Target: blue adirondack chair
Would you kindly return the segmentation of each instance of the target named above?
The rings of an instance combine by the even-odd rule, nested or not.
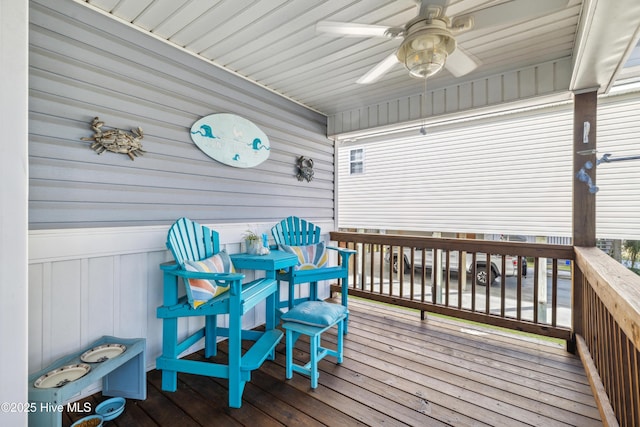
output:
[[[229,379],[229,407],[239,408],[242,403],[242,395],[246,382],[250,380],[251,371],[259,368],[266,359],[273,356],[275,347],[282,338],[283,333],[275,327],[275,321],[267,322],[272,328],[262,331],[242,330],[242,316],[257,304],[266,299],[266,314],[274,313],[277,288],[275,279],[260,279],[243,284],[244,275],[233,272],[227,253],[220,250],[218,232],[182,217],[172,225],[168,233],[167,246],[173,255],[176,262],[162,264],[164,286],[163,303],[157,310],[157,316],[163,321],[163,335],[162,354],[157,360],[157,369],[162,370],[162,390],[175,392],[177,385],[177,372],[183,372]],[[228,359],[226,364],[180,359],[178,355],[204,338],[205,357],[216,356],[218,337],[228,337]],[[204,327],[184,339],[178,329],[178,321],[181,317],[204,316]],[[218,327],[217,320],[218,315],[228,315],[228,328]],[[242,340],[255,341],[250,349],[242,356]],[[186,287],[186,296],[178,297],[182,286]]]
[[[278,273],[276,277],[278,281],[278,289],[282,280],[288,282],[289,292],[289,300],[277,301],[278,308],[286,307],[291,308],[301,302],[308,300],[318,300],[317,285],[318,281],[337,279],[341,281],[341,301],[343,306],[348,307],[348,275],[349,257],[357,251],[325,245],[321,240],[321,228],[312,223],[294,216],[290,216],[277,224],[271,229],[275,242],[281,250],[290,251],[298,255],[300,262],[297,268],[292,268]],[[340,264],[336,266],[328,266],[326,250],[336,250],[340,256]],[[295,298],[295,285],[309,283],[309,297]]]

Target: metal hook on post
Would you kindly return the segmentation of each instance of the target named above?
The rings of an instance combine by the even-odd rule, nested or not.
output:
[[[587,184],[591,193],[594,194],[598,192],[599,188],[593,184],[593,181],[587,170],[594,168],[592,161],[587,161],[575,176],[578,180]],[[611,153],[605,153],[601,158],[596,160],[595,166],[597,166],[603,163],[609,163],[621,161],[636,160],[640,160],[640,155],[634,156],[629,156],[617,158],[611,158]],[[586,155],[595,154],[597,150],[587,150],[579,152],[577,154]],[[588,122],[585,122],[585,130],[587,127]]]

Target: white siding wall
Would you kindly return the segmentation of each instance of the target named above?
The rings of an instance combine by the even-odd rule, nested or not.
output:
[[[117,21],[70,0],[34,0],[30,2],[29,90],[30,229],[127,226],[168,224],[182,215],[201,221],[222,222],[279,221],[283,216],[296,215],[316,222],[334,218],[334,146],[326,136],[326,117]],[[271,140],[270,159],[254,168],[234,168],[212,160],[194,145],[188,132],[193,123],[203,116],[223,112],[241,115],[259,126]],[[90,124],[94,116],[99,116],[107,126],[125,129],[140,126],[145,134],[142,144],[146,153],[132,162],[126,155],[106,152],[99,156],[81,138],[93,135]],[[297,158],[302,155],[313,158],[315,174],[312,182],[300,182],[295,178]]]
[[[597,194],[596,211],[597,236],[601,238],[633,239],[640,241],[640,159],[619,162],[603,163],[597,167],[597,185],[600,189]],[[597,134],[598,158],[607,153],[612,154],[612,159],[630,156],[640,156],[640,93],[605,98],[599,101]]]
[[[374,137],[340,145],[338,149],[338,227],[496,234],[519,234],[539,236],[571,236],[572,158],[572,135],[573,109],[571,103],[558,106],[453,125],[429,128],[425,137],[415,130],[397,137]],[[637,213],[640,209],[640,160],[599,165],[597,173],[597,237],[640,239],[640,224],[637,220]],[[597,130],[599,155],[611,153],[618,157],[640,154],[640,97],[637,93],[600,99]],[[365,147],[365,173],[361,175],[348,175],[349,149]]]
[[[571,170],[567,165],[571,165],[572,114],[568,105],[541,113],[535,119],[522,114],[508,115],[450,126],[430,127],[425,137],[415,131],[401,138],[340,145],[338,174],[339,227],[356,227],[407,230],[501,234],[570,235],[571,231]],[[347,166],[349,147],[365,146],[365,174],[349,176]]]
[[[326,137],[326,117],[305,108],[112,19],[69,0],[34,0],[30,1],[29,65],[29,197],[28,372],[38,371],[63,355],[80,350],[104,334],[147,338],[147,367],[153,367],[161,347],[161,322],[155,316],[162,299],[162,279],[158,264],[171,258],[164,245],[169,224],[184,215],[220,230],[223,246],[231,252],[239,252],[241,236],[250,227],[264,232],[287,215],[298,215],[317,224],[327,233],[334,228],[334,145]],[[272,148],[269,160],[253,169],[234,168],[215,162],[195,147],[189,136],[190,125],[201,116],[218,112],[236,113],[254,122],[269,136]],[[147,153],[133,161],[121,154],[105,153],[98,157],[81,138],[91,135],[90,120],[97,115],[109,126],[124,128],[141,126],[146,133],[142,143]],[[296,180],[296,159],[302,155],[314,158],[315,177],[310,183]],[[264,309],[259,306],[245,319],[247,328],[264,322]],[[179,323],[183,334],[199,328],[200,319],[189,319]],[[14,321],[27,314],[23,306],[4,312]]]

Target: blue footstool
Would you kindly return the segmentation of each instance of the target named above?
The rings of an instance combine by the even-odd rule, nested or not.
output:
[[[338,364],[342,363],[343,357],[344,323],[348,313],[347,308],[341,305],[320,301],[308,301],[297,305],[281,316],[283,323],[282,327],[286,330],[286,378],[291,379],[294,371],[310,376],[312,389],[316,389],[318,382],[318,362],[328,355],[336,357]],[[293,364],[293,348],[300,335],[306,335],[310,337],[310,361],[304,366]],[[337,346],[335,351],[321,346],[321,334],[336,325],[338,326],[337,337]]]

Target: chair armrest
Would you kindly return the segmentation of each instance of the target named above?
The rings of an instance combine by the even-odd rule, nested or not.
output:
[[[174,270],[166,271],[166,273],[181,277],[184,279],[198,279],[213,280],[217,282],[219,286],[230,287],[230,291],[232,295],[239,295],[242,288],[242,282],[245,277],[245,275],[241,273],[220,273],[198,272],[194,272],[181,269],[176,269]]]
[[[342,261],[341,265],[343,269],[346,269],[348,265],[350,256],[357,253],[357,251],[355,250],[344,248],[337,247],[333,246],[327,246],[327,249],[329,249],[337,251],[340,256]]]
[[[326,246],[327,249],[329,249],[337,251],[341,254],[346,254],[350,255],[355,254],[358,252],[355,250],[344,248],[337,247],[333,246]]]
[[[177,275],[181,277],[212,280],[226,282],[238,281],[242,281],[245,277],[245,275],[241,273],[221,273],[199,272],[195,272],[179,269],[172,273]]]

